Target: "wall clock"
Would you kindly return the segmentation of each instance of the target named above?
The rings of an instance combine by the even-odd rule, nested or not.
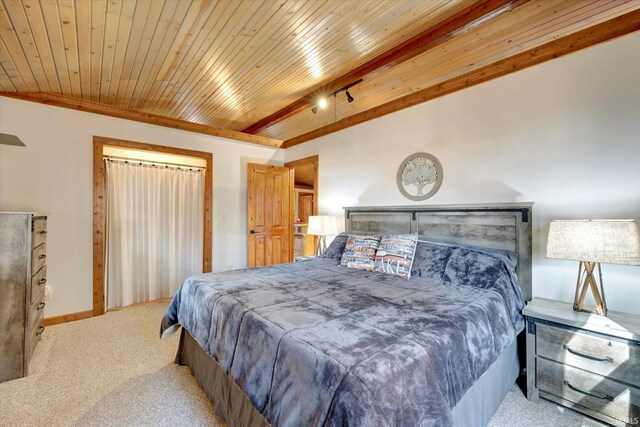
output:
[[[406,158],[399,167],[397,175],[397,184],[402,194],[409,199],[417,201],[425,200],[433,196],[438,190],[442,182],[443,174],[442,165],[436,157],[428,153],[421,152],[413,154]]]

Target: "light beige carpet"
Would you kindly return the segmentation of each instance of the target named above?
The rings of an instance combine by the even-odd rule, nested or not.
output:
[[[159,323],[168,303],[152,303],[105,314],[99,317],[55,326],[47,328],[32,360],[28,377],[0,384],[0,426],[7,426],[226,426],[214,415],[212,406],[191,375],[188,368],[173,364],[180,334],[176,334],[166,341],[158,339]],[[594,426],[599,424],[576,413],[545,402],[536,405],[526,400],[518,388],[513,388],[491,421],[491,426]]]
[[[159,324],[168,303],[152,303],[109,313],[99,317],[47,327],[30,363],[30,376],[0,384],[0,424],[10,426],[66,426],[75,425],[118,426],[141,425],[199,425],[217,426],[224,425],[214,416],[212,406],[191,375],[188,368],[173,364],[178,343],[179,333],[166,340],[159,340]]]

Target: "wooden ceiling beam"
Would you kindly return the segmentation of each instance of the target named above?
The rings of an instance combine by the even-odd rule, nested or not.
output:
[[[278,111],[264,118],[242,130],[242,132],[254,134],[271,125],[287,118],[315,105],[319,95],[328,95],[356,81],[370,79],[396,65],[400,64],[442,44],[453,37],[464,33],[487,21],[514,9],[526,3],[531,0],[484,0],[473,4],[434,26],[431,27],[403,43],[374,58]]]
[[[283,141],[258,135],[253,135],[238,131],[220,128],[182,120],[134,110],[125,109],[88,100],[75,98],[59,94],[38,92],[0,92],[1,96],[29,101],[97,114],[171,128],[250,143],[270,147],[280,147]]]
[[[429,87],[343,119],[331,124],[284,141],[281,148],[288,148],[391,113],[464,89],[544,62],[553,59],[635,32],[640,30],[640,10],[635,10],[591,27],[563,37],[496,62]]]

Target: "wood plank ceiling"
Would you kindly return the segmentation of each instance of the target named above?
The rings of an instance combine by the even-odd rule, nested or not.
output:
[[[170,118],[173,128],[180,121],[260,135],[238,139],[274,146],[267,138],[301,141],[313,131],[541,45],[640,9],[640,0],[489,0],[476,2],[469,0],[143,0],[0,0],[0,90],[6,94],[43,92],[104,104],[121,117],[120,108],[145,113],[147,122],[158,116]],[[349,104],[344,93],[329,98],[329,108],[311,113],[315,98],[343,87],[353,76],[364,80],[349,90],[355,101]],[[387,51],[396,56],[383,57]]]

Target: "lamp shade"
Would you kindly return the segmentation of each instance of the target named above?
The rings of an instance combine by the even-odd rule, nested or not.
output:
[[[632,220],[557,220],[550,223],[549,233],[547,245],[547,257],[560,259],[617,264],[640,265],[640,234],[637,224]]]
[[[308,221],[308,225],[307,234],[321,236],[336,235],[338,234],[336,217],[332,215],[319,215],[315,216],[309,216]]]

